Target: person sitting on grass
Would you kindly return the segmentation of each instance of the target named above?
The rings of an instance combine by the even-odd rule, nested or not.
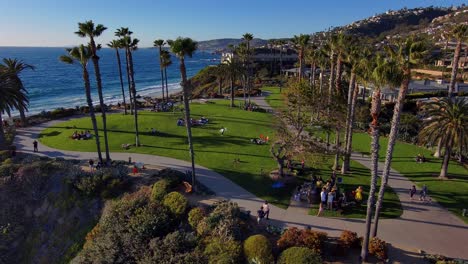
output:
[[[185,124],[185,123],[184,119],[180,118],[179,118],[177,122],[177,126],[184,126]]]

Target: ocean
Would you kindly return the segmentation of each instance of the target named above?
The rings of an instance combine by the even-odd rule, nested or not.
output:
[[[19,47],[0,47],[0,59],[7,58],[16,58],[35,67],[34,70],[25,69],[20,76],[27,91],[30,101],[29,108],[29,115],[64,107],[68,108],[85,105],[84,83],[82,79],[82,71],[79,65],[69,65],[59,61],[59,56],[67,54],[65,48]],[[161,96],[161,76],[159,66],[159,50],[154,48],[141,48],[133,53],[135,77],[137,94],[141,96]],[[104,48],[99,51],[103,91],[106,104],[115,104],[122,101],[121,87],[118,72],[117,60],[114,49]],[[187,75],[191,77],[207,66],[219,64],[221,56],[205,52],[196,52],[192,58],[186,58]],[[178,58],[172,53],[172,65],[167,68],[169,93],[181,90]],[[94,104],[98,104],[98,98],[92,62],[88,63],[88,70],[91,78],[92,96]],[[125,71],[125,53],[121,50],[122,69],[125,89],[127,98],[128,94]],[[14,111],[13,116],[18,115]]]

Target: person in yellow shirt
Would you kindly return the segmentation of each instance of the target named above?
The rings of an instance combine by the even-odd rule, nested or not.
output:
[[[363,191],[362,186],[359,186],[355,191],[355,200],[359,203],[361,202],[363,198],[362,197],[362,193]]]

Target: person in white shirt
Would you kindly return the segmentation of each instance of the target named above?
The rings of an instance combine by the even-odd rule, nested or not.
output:
[[[320,216],[326,206],[327,200],[327,194],[325,186],[323,189],[322,187],[322,192],[320,193],[321,201],[319,208],[319,210],[317,216]]]
[[[327,201],[329,211],[330,210],[332,210],[333,206],[333,201],[335,196],[335,192],[333,191],[331,192],[330,193],[329,191]]]
[[[269,215],[270,209],[269,205],[267,201],[266,200],[262,206],[262,209],[264,213],[264,217],[268,220],[269,219]]]

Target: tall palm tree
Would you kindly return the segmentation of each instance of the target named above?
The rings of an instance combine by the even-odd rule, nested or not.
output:
[[[78,23],[79,30],[74,33],[81,37],[88,37],[90,42],[89,41],[89,46],[91,50],[94,69],[100,106],[101,110],[101,114],[103,126],[104,140],[106,156],[106,164],[109,165],[111,160],[110,156],[108,140],[107,132],[106,111],[106,106],[104,103],[104,99],[102,89],[102,83],[100,70],[99,63],[99,57],[97,54],[98,45],[95,42],[95,38],[100,36],[107,28],[101,24],[94,25],[94,21],[90,20],[83,23]]]
[[[377,234],[379,217],[383,201],[383,198],[386,186],[388,182],[393,154],[394,147],[398,134],[400,122],[400,118],[404,102],[408,89],[411,78],[411,70],[423,60],[428,51],[428,49],[424,42],[417,40],[412,37],[409,37],[400,41],[394,46],[385,46],[390,60],[398,66],[393,69],[393,74],[387,79],[390,86],[395,87],[400,86],[397,100],[394,107],[394,111],[392,119],[391,126],[386,153],[386,157],[382,175],[382,180],[379,191],[374,218],[374,225],[372,231],[372,235],[374,238]]]
[[[135,131],[135,146],[140,146],[138,119],[137,100],[135,80],[134,76],[133,59],[132,52],[138,49],[139,40],[130,36],[134,33],[124,28],[121,32],[124,32],[121,38],[122,47],[126,49],[126,56],[128,64],[128,74],[130,81],[130,89],[132,96],[133,102],[132,100],[133,108],[134,121]]]
[[[280,55],[279,59],[280,65],[280,74],[282,74],[283,66],[283,62],[282,58],[283,52],[283,47],[286,43],[286,41],[282,39],[278,39],[276,42],[276,46],[277,44],[280,48],[279,47]]]
[[[432,143],[441,140],[444,144],[446,150],[444,156],[439,177],[442,179],[446,179],[448,175],[448,168],[453,146],[458,146],[460,152],[468,147],[468,99],[461,97],[454,97],[450,98],[446,98],[433,102],[429,103],[424,107],[427,118],[424,120],[422,129],[419,136],[423,143]]]
[[[89,73],[87,67],[89,60],[93,58],[92,48],[81,45],[67,50],[68,55],[64,55],[60,56],[60,61],[69,64],[77,64],[81,67],[84,84],[86,98],[88,106],[94,132],[95,136],[96,145],[98,156],[99,161],[102,162],[102,158],[100,142],[97,123],[94,109],[93,102],[91,95],[91,89]]]
[[[168,86],[168,80],[167,69],[172,63],[171,56],[169,51],[164,50],[163,49],[161,58],[162,66],[164,71],[165,85],[164,84],[166,91],[166,99],[170,98],[169,97]]]
[[[253,34],[249,33],[245,33],[242,37],[246,44],[246,52],[247,74],[246,83],[248,91],[248,95],[249,103],[250,104],[251,83],[251,62],[250,58],[251,52],[250,47],[250,43],[253,39]]]
[[[335,89],[338,96],[342,95],[342,89],[341,85],[342,81],[342,68],[345,54],[347,49],[351,43],[352,40],[351,37],[341,32],[340,32],[332,38],[333,44],[334,49],[337,56],[336,64],[336,68]]]
[[[12,74],[5,65],[0,64],[0,120],[2,120],[2,114],[6,114],[11,117],[11,111],[15,109],[27,109],[28,103],[29,103],[26,90],[22,87],[19,87],[14,80],[14,76]],[[4,132],[3,122],[0,122],[0,150],[5,150],[8,148]]]
[[[164,91],[164,76],[162,62],[162,47],[164,46],[165,42],[163,39],[158,39],[153,42],[154,46],[155,47],[159,48],[159,60],[161,77],[161,81],[162,87],[161,85],[162,91],[162,97],[163,101],[165,100]]]
[[[241,74],[242,79],[243,93],[244,104],[248,103],[247,102],[247,98],[246,94],[248,83],[248,66],[247,61],[249,52],[247,48],[247,44],[245,43],[241,43],[236,47],[235,48],[235,53],[238,55],[241,62],[244,70]]]
[[[462,42],[466,42],[468,39],[468,24],[460,24],[453,28],[452,33],[453,37],[457,40],[457,43],[454,54],[452,66],[452,72],[451,77],[448,94],[451,98],[454,94],[455,90],[456,77],[458,72],[459,63],[459,60],[461,52]]]
[[[214,71],[216,79],[217,77],[218,85],[218,95],[220,95],[220,97],[223,93],[223,88],[222,90],[223,82],[227,74],[227,68],[226,64],[222,63],[220,64],[215,66]]]
[[[133,115],[133,98],[131,90],[131,83],[129,74],[129,65],[127,53],[127,49],[123,46],[122,39],[124,36],[133,34],[133,32],[129,30],[129,28],[122,27],[118,29],[117,29],[114,34],[117,37],[119,37],[120,46],[125,49],[125,58],[127,82],[129,96],[130,104],[130,114]]]
[[[361,254],[362,261],[366,261],[368,256],[368,249],[371,227],[372,210],[375,198],[376,187],[378,175],[379,144],[379,134],[380,126],[378,121],[381,107],[381,88],[386,84],[389,77],[393,72],[395,65],[393,65],[380,56],[377,57],[374,62],[375,67],[371,67],[372,71],[371,79],[374,86],[374,91],[372,97],[371,113],[372,121],[370,125],[371,141],[371,173],[370,188],[367,202],[366,215],[366,221],[365,232],[362,245]]]
[[[305,59],[306,57],[306,62],[310,63],[311,66],[310,71],[311,69],[310,81],[310,85],[313,87],[315,87],[316,75],[316,70],[318,62],[319,52],[318,47],[314,46],[310,46],[306,51],[306,54]]]
[[[4,70],[8,71],[8,78],[11,78],[11,83],[15,85],[19,91],[26,91],[22,82],[19,76],[23,70],[27,69],[31,69],[34,70],[34,67],[19,60],[15,59],[8,58],[4,58],[2,67],[4,67]],[[25,113],[27,110],[28,103],[26,101],[25,107],[20,106],[18,109],[19,112],[22,125],[27,125],[27,121]]]
[[[234,99],[235,95],[234,90],[234,85],[236,78],[238,78],[241,74],[243,70],[242,69],[242,65],[240,64],[235,60],[231,60],[226,64],[227,66],[227,75],[229,79],[230,83],[230,107],[234,107]]]
[[[194,153],[190,117],[190,110],[189,99],[191,91],[191,83],[187,78],[185,62],[185,56],[191,57],[197,48],[197,42],[196,42],[189,38],[178,37],[177,39],[173,41],[169,44],[172,52],[178,57],[180,61],[181,85],[183,89],[183,96],[185,116],[185,121],[187,132],[188,141],[189,147],[189,151],[191,159],[192,173],[192,185],[194,188],[196,187]]]
[[[298,80],[302,80],[303,75],[304,71],[304,62],[305,52],[309,44],[310,36],[311,35],[301,34],[299,36],[295,35],[294,36],[292,40],[297,50],[298,54],[299,67],[299,71]]]
[[[325,49],[322,46],[320,49],[316,50],[316,62],[320,69],[319,78],[319,94],[321,95],[323,94],[324,72],[327,67],[328,63],[327,53]]]
[[[115,49],[116,53],[117,60],[119,72],[119,76],[121,87],[122,95],[124,110],[124,114],[127,115],[127,107],[125,93],[123,79],[122,71],[121,66],[121,62],[119,50],[121,47],[121,42],[118,40],[112,40],[106,45],[110,48],[111,48]]]

